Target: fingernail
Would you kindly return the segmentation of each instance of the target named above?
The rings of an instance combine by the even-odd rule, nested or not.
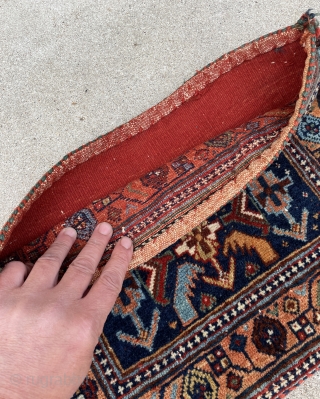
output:
[[[109,235],[111,233],[112,229],[111,225],[105,222],[103,222],[99,224],[98,229],[99,232],[104,235]]]
[[[132,245],[132,243],[131,239],[125,236],[121,238],[120,243],[125,249],[130,249]]]
[[[70,227],[68,227],[63,230],[64,234],[65,234],[73,238],[74,238],[78,235],[77,234],[76,230]]]

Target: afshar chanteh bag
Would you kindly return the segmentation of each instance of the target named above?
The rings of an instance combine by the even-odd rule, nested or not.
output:
[[[114,238],[107,247],[94,279],[98,277],[116,242],[124,233],[134,240],[134,257],[122,289],[97,345],[89,374],[72,399],[111,398],[171,398],[266,399],[283,397],[320,366],[320,273],[318,269],[320,256],[320,98],[318,94],[319,66],[319,28],[314,14],[307,11],[296,24],[263,37],[225,55],[202,70],[166,99],[124,125],[67,155],[43,176],[18,206],[0,233],[1,266],[12,259],[34,262],[47,249],[64,226],[72,226],[77,230],[78,238],[63,266],[62,273],[85,244],[98,222],[107,221],[114,227]]]

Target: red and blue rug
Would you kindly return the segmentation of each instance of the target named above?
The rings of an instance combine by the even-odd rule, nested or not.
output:
[[[0,233],[2,265],[11,259],[34,262],[47,249],[64,226],[77,228],[78,237],[62,269],[62,274],[87,241],[98,221],[107,221],[114,226],[114,236],[106,250],[94,279],[98,276],[117,239],[125,234],[134,239],[135,253],[120,294],[108,318],[96,349],[88,376],[72,399],[125,398],[171,399],[175,398],[258,399],[281,398],[318,369],[320,364],[320,106],[318,58],[318,27],[314,15],[308,12],[295,25],[262,38],[226,55],[196,75],[169,98],[127,124],[68,155],[43,177],[24,199]],[[130,170],[130,161],[137,156],[140,146],[145,153],[129,176],[109,161],[110,155],[127,158],[121,166]],[[109,173],[119,173],[118,186],[106,180]],[[217,113],[221,105],[225,111],[224,118]],[[166,133],[176,146],[165,141]],[[257,90],[253,94],[249,79]],[[73,186],[77,178],[81,187]],[[61,196],[56,202],[51,195]],[[98,164],[102,174],[96,174]]]

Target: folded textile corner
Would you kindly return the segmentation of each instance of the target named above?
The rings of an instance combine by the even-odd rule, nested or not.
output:
[[[227,54],[204,68],[166,99],[129,122],[70,153],[50,169],[25,197],[0,232],[0,266],[14,259],[34,263],[53,242],[60,230],[69,225],[77,230],[77,239],[63,265],[60,276],[85,245],[97,223],[107,221],[113,226],[114,235],[106,249],[92,282],[98,277],[117,240],[125,234],[134,240],[134,256],[122,290],[107,321],[95,351],[89,375],[72,398],[167,398],[267,399],[283,397],[302,381],[318,369],[320,362],[320,274],[318,269],[320,256],[320,127],[319,60],[320,32],[315,15],[310,10],[294,25],[262,37]]]

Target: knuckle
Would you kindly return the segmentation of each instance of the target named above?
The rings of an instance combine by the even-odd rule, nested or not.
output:
[[[56,241],[51,246],[38,260],[37,263],[43,263],[41,262],[52,263],[56,263],[54,264],[61,263],[63,260],[64,256],[63,256],[68,248],[68,245],[65,244],[67,243]]]
[[[45,253],[37,260],[36,264],[39,265],[43,266],[47,264],[56,264],[61,262],[61,258],[58,253],[54,251],[50,251],[50,252]]]
[[[120,292],[122,288],[123,280],[119,272],[115,270],[109,270],[106,272],[101,274],[100,278],[101,282],[105,287],[107,290],[118,295]]]
[[[49,250],[49,252],[62,253],[68,252],[68,251],[70,247],[67,242],[63,241],[56,240],[51,246]]]
[[[92,313],[84,312],[85,317],[80,317],[78,320],[76,333],[72,336],[77,337],[76,342],[76,348],[82,346],[84,341],[86,342],[91,341],[96,344],[98,342],[99,336],[102,332],[102,328],[100,328],[100,324],[99,320],[95,320],[92,316]]]
[[[88,275],[92,275],[93,274],[95,270],[93,258],[87,256],[85,257],[81,257],[76,259],[71,263],[69,267],[73,268],[78,272]]]
[[[103,247],[107,246],[106,245],[101,239],[97,239],[97,237],[91,237],[91,238],[88,242],[86,246],[90,248],[91,246],[95,251],[95,249]]]
[[[128,254],[124,251],[114,251],[112,254],[112,261],[116,264],[121,266],[122,265],[127,265],[129,262]]]

